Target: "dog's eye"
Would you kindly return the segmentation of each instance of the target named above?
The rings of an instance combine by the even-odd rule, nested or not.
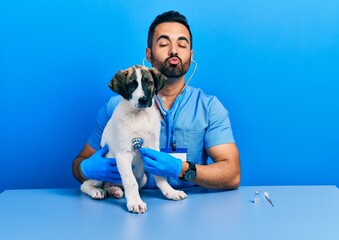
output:
[[[152,82],[148,79],[150,78],[145,77],[144,80],[145,85],[147,86],[151,86],[152,84]]]
[[[138,84],[136,80],[135,80],[131,82],[127,85],[132,88],[133,87],[135,87],[136,88]]]

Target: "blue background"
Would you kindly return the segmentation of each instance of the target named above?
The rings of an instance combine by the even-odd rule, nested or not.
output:
[[[339,93],[339,0],[289,0],[279,1],[259,0],[255,1],[219,0],[206,2],[197,0],[171,1],[55,0],[47,1],[5,0],[0,5],[0,189],[78,187],[78,183],[72,178],[71,167],[72,161],[82,148],[94,124],[96,113],[112,94],[107,85],[112,76],[119,70],[141,62],[145,54],[147,31],[155,16],[167,10],[178,10],[188,17],[193,34],[194,59],[200,64],[190,84],[203,89],[206,93],[216,95],[230,112],[234,133],[241,155],[242,185],[289,185],[324,184],[339,185]]]

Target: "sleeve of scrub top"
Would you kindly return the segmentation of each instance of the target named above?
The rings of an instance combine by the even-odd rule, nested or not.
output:
[[[88,139],[88,142],[90,146],[96,150],[100,149],[100,144],[103,131],[107,123],[111,117],[114,110],[117,105],[120,101],[120,97],[119,96],[115,96],[110,99],[108,103],[107,103],[101,108],[97,114],[96,119],[95,125]]]
[[[205,143],[206,149],[217,145],[228,143],[233,143],[235,142],[232,131],[231,124],[229,116],[229,113],[222,104],[216,97],[213,97],[210,102],[209,110],[208,115],[209,119],[209,123],[208,128],[205,135]]]

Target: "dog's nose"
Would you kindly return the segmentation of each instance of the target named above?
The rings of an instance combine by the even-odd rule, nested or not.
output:
[[[144,96],[142,98],[141,96],[138,100],[139,104],[139,106],[147,106],[148,100],[148,98]]]

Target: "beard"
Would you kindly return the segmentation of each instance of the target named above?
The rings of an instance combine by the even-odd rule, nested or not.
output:
[[[168,78],[177,78],[181,77],[186,74],[190,66],[190,60],[184,62],[177,56],[171,56],[168,58],[163,62],[161,62],[154,58],[153,54],[151,54],[151,58],[152,66],[156,68],[157,69]],[[169,63],[169,59],[173,57],[175,57],[179,59],[179,63],[177,64],[171,64]],[[188,59],[191,59],[191,55],[190,58]]]

